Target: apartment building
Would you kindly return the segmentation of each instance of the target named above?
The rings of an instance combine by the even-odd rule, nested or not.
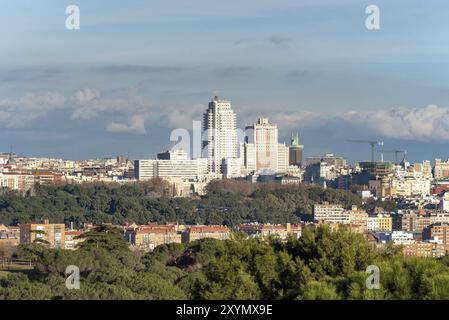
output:
[[[430,214],[424,213],[420,213],[413,211],[409,211],[411,212],[406,212],[398,216],[399,223],[398,224],[400,230],[412,232],[421,232],[426,227],[431,224]]]
[[[449,246],[445,244],[438,243],[432,242],[418,242],[411,244],[406,244],[402,246],[403,253],[405,256],[422,257],[432,257],[437,258],[445,256],[449,253]]]
[[[431,180],[428,178],[424,178],[416,174],[412,176],[398,177],[394,176],[389,178],[389,183],[388,187],[389,191],[388,195],[393,196],[400,196],[405,197],[420,196],[422,197],[430,195]]]
[[[435,159],[434,170],[434,178],[437,180],[441,180],[449,178],[449,158],[447,161],[443,161],[440,159]]]
[[[422,234],[423,240],[433,241],[436,242],[445,244],[449,244],[449,223],[443,223],[439,222],[441,223],[436,223],[428,226],[424,228]]]
[[[393,217],[387,214],[378,214],[373,216],[368,216],[367,221],[367,230],[370,231],[392,231],[393,229]]]
[[[242,232],[246,233],[249,237],[261,238],[274,237],[282,240],[286,240],[290,237],[299,238],[301,235],[302,229],[300,224],[293,224],[289,223],[285,224],[268,224],[250,223],[245,224],[240,224],[236,226],[236,230]]]
[[[430,224],[443,223],[449,223],[449,213],[443,212],[433,212],[429,214],[430,220]]]
[[[0,187],[5,187],[11,189],[11,190],[26,191],[30,190],[35,184],[44,185],[52,185],[60,183],[62,180],[63,175],[61,174],[45,171],[41,171],[33,170],[35,171],[23,170],[17,170],[15,171],[10,171],[0,172]]]
[[[0,174],[0,187],[4,187],[12,190],[25,191],[30,190],[35,184],[35,178],[32,174],[22,173],[4,172]]]
[[[438,205],[438,209],[445,212],[449,213],[449,192],[445,192],[441,198]]]
[[[20,239],[20,231],[19,227],[8,227],[2,224],[0,224],[0,256],[8,256],[12,253],[13,249],[19,245]]]
[[[403,214],[398,218],[399,222],[399,226],[401,230],[415,232],[422,232],[426,227],[434,224],[443,223],[449,223],[449,213],[445,212],[417,212],[411,211]]]
[[[377,216],[378,222],[378,230],[381,231],[392,231],[392,218],[390,215],[384,214],[380,214]]]
[[[41,223],[36,223],[20,224],[20,243],[31,244],[29,243],[40,242],[46,243],[52,248],[65,248],[65,224],[50,224],[48,220],[45,220]]]
[[[65,233],[64,248],[68,250],[72,250],[76,249],[79,244],[85,240],[83,239],[78,239],[76,238],[84,233],[84,230],[66,230]]]
[[[345,210],[342,205],[334,204],[330,204],[326,202],[322,204],[315,204],[313,207],[313,217],[314,221],[321,222],[333,223],[350,224],[350,212]]]
[[[391,232],[379,232],[376,234],[379,241],[379,242],[384,243],[390,243],[390,242],[397,245],[410,244],[416,243],[415,242],[415,240],[413,236],[413,233],[401,231],[395,231]]]
[[[231,236],[231,231],[228,227],[224,226],[213,225],[207,226],[201,225],[203,226],[189,226],[182,234],[182,242],[190,242],[206,238],[210,238],[220,240],[228,240]]]
[[[125,239],[132,245],[138,248],[143,249],[148,249],[152,250],[156,247],[163,244],[176,243],[182,243],[182,234],[179,228],[175,225],[160,225],[152,223],[148,225],[135,227],[130,227],[126,229],[125,234]]]
[[[364,210],[359,209],[355,206],[352,206],[351,210],[349,211],[348,211],[350,215],[350,225],[359,232],[363,233],[367,230],[368,220],[368,213]]]

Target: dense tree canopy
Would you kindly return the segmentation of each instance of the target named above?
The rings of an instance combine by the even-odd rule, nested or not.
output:
[[[98,228],[83,235],[84,241],[77,250],[52,249],[43,243],[21,245],[17,258],[35,261],[35,268],[30,272],[0,272],[0,299],[449,299],[449,259],[414,258],[405,260],[397,247],[387,246],[381,251],[373,247],[362,235],[353,233],[344,228],[332,233],[326,226],[305,229],[300,239],[291,239],[287,241],[247,239],[240,234],[234,234],[232,240],[221,241],[205,239],[187,244],[159,245],[153,252],[140,256],[130,250],[120,231],[102,224],[107,223],[121,224],[130,221],[139,223],[176,221],[189,224],[225,224],[231,226],[241,222],[252,221],[278,223],[293,222],[309,218],[315,203],[325,201],[346,205],[361,205],[361,199],[350,192],[310,186],[286,187],[269,183],[254,185],[246,182],[222,180],[209,184],[207,195],[201,198],[173,198],[163,183],[159,181],[119,186],[102,184],[37,187],[32,194],[22,195],[4,191],[0,196],[0,223],[13,224],[39,220],[45,218],[55,222],[73,223],[80,225],[85,222],[100,224]],[[66,289],[66,267],[75,264],[80,270],[81,285],[79,290]],[[380,268],[380,289],[366,289],[366,267],[374,264]],[[371,208],[383,206],[387,211],[390,204],[374,202],[366,205]]]
[[[47,219],[53,222],[70,223],[80,226],[85,222],[97,224],[106,223],[123,224],[128,221],[144,224],[150,221],[164,222],[173,221],[189,224],[223,224],[232,226],[238,223],[258,221],[264,223],[268,222],[275,223],[296,222],[300,219],[310,219],[313,204],[324,201],[346,205],[361,205],[361,198],[347,191],[307,186],[291,186],[287,187],[272,183],[260,184],[252,184],[244,181],[216,180],[209,185],[207,195],[201,198],[177,198],[171,197],[163,184],[151,182],[118,186],[101,184],[52,186],[37,186],[32,195],[20,195],[13,193],[0,194],[0,223],[14,224]]]
[[[422,258],[404,259],[396,250],[378,251],[361,236],[343,228],[333,233],[325,226],[305,229],[302,237],[283,242],[273,239],[266,241],[245,238],[236,234],[232,240],[221,241],[206,239],[187,244],[173,244],[157,246],[155,250],[140,257],[131,251],[119,233],[108,227],[101,227],[84,235],[86,239],[77,251],[50,249],[39,243],[21,247],[20,256],[33,254],[36,264],[34,271],[27,273],[12,273],[0,276],[0,299],[449,299],[449,262],[447,258],[439,259]],[[65,287],[65,270],[68,265],[77,265],[80,270],[80,288],[70,290]],[[380,289],[367,289],[365,283],[367,275],[365,271],[368,265],[377,265],[380,270]]]

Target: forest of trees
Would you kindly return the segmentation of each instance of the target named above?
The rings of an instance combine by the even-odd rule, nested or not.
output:
[[[406,259],[394,247],[388,247],[379,252],[361,235],[342,228],[338,231],[332,232],[324,226],[304,230],[301,239],[291,239],[283,243],[273,239],[269,241],[247,239],[236,233],[232,240],[221,241],[210,239],[205,239],[187,244],[159,245],[153,252],[139,256],[130,250],[120,231],[109,226],[101,226],[83,235],[85,239],[78,250],[59,250],[47,248],[45,244],[20,245],[19,257],[33,259],[36,263],[35,269],[27,273],[20,272],[0,274],[0,299],[256,299],[449,299],[449,259],[413,258]],[[65,285],[66,277],[65,272],[67,265],[77,265],[80,271],[80,289],[68,289]],[[377,265],[380,270],[380,289],[366,289],[367,265]]]
[[[119,185],[96,184],[52,186],[37,186],[31,194],[21,195],[14,192],[0,192],[0,223],[12,225],[45,219],[55,222],[68,224],[72,221],[77,227],[86,222],[96,224],[105,223],[122,224],[129,222],[144,224],[150,221],[156,221],[161,223],[178,221],[179,223],[194,224],[222,224],[230,226],[244,222],[278,223],[295,222],[310,219],[313,204],[325,201],[342,204],[346,206],[362,204],[360,197],[346,190],[326,189],[316,186],[282,186],[274,183],[253,184],[243,181],[219,180],[209,183],[207,195],[202,197],[178,198],[170,196],[170,187],[161,181],[150,181],[146,183]],[[375,205],[382,206],[383,202]]]
[[[0,223],[14,224],[47,219],[56,222],[73,222],[79,226],[85,222],[99,224],[98,228],[82,235],[85,239],[77,250],[50,249],[45,242],[19,246],[15,259],[35,261],[34,269],[27,272],[0,272],[0,299],[449,299],[449,259],[404,258],[397,247],[388,246],[381,251],[373,247],[363,236],[342,228],[334,233],[324,226],[304,229],[301,239],[291,239],[283,243],[273,239],[266,241],[247,239],[241,234],[234,234],[233,239],[224,241],[205,239],[186,244],[159,245],[153,252],[140,256],[129,248],[120,231],[104,223],[122,224],[126,222],[146,223],[150,221],[166,222],[173,221],[190,224],[225,224],[230,226],[247,221],[282,223],[310,219],[313,204],[324,201],[341,204],[345,206],[355,205],[362,206],[361,198],[345,190],[324,189],[314,186],[283,186],[272,184],[252,184],[241,181],[222,181],[210,183],[206,197],[177,198],[170,196],[170,187],[161,181],[119,186],[102,184],[35,187],[32,193],[22,195],[3,190],[0,196]],[[65,271],[68,265],[79,266],[81,279],[80,289],[68,290],[65,285],[66,278]],[[380,289],[366,289],[366,267],[374,264],[380,268]],[[366,209],[382,208],[394,211],[394,204],[376,201],[363,204]]]

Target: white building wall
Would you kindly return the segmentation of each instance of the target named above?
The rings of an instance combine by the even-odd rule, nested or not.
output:
[[[204,115],[203,124],[204,139],[203,144],[204,157],[208,158],[208,162],[209,172],[214,173],[221,173],[221,166],[223,159],[232,158],[237,158],[238,153],[237,146],[236,115],[231,107],[231,102],[226,100],[221,100],[216,97],[209,103],[209,107]]]
[[[284,144],[278,144],[278,158],[277,171],[281,173],[282,173],[286,172],[289,166],[289,147]]]

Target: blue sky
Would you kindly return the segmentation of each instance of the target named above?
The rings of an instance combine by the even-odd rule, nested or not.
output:
[[[232,101],[240,126],[256,121],[258,116],[267,116],[279,125],[281,140],[286,142],[291,131],[300,131],[306,154],[313,155],[328,152],[344,155],[352,161],[365,160],[369,157],[369,147],[345,142],[349,138],[384,140],[387,149],[406,148],[411,161],[449,156],[449,3],[442,1],[399,0],[395,1],[326,0],[304,1],[299,0],[217,1],[208,0],[122,1],[76,1],[46,0],[36,1],[14,0],[0,4],[0,150],[8,151],[11,144],[17,153],[32,156],[47,155],[74,159],[111,156],[123,154],[136,158],[153,156],[170,145],[169,136],[172,129],[191,128],[191,120],[199,120],[211,96],[216,92]],[[65,29],[65,7],[71,4],[79,5],[81,13],[81,30],[71,31]],[[372,3],[380,7],[380,30],[370,31],[365,28],[365,8]]]

